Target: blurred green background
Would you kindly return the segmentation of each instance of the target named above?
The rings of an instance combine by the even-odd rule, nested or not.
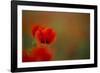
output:
[[[52,28],[53,29],[55,30],[56,34],[56,40],[53,44],[49,46],[49,50],[50,48],[54,53],[54,59],[52,60],[67,60],[84,59],[89,59],[90,57],[90,14],[86,13],[76,13],[72,12],[74,13],[68,12],[56,12],[40,11],[35,11],[23,10],[22,13],[22,42],[23,46],[22,44],[23,49],[33,49],[31,48],[36,47],[36,44],[32,45],[32,25],[36,25],[37,24]]]

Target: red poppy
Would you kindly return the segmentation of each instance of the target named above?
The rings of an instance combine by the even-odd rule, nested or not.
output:
[[[22,54],[22,62],[29,62],[42,61],[48,61],[52,60],[53,56],[53,53],[48,50],[48,48],[33,48],[35,49],[31,49],[33,50],[29,53],[27,50],[23,49]]]
[[[44,28],[46,29],[41,29],[36,31],[36,38],[39,42],[43,43],[50,44],[55,40],[56,36],[56,34],[54,30],[50,28]]]
[[[35,48],[37,49],[33,49],[31,55],[33,56],[32,60],[33,58],[33,61],[48,61],[52,60],[53,57],[52,52],[49,51],[48,48]]]

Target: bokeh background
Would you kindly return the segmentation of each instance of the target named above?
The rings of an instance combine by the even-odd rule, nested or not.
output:
[[[23,10],[22,13],[22,45],[23,49],[31,49],[37,45],[34,44],[33,46],[32,42],[33,38],[32,40],[32,26],[37,24],[40,25],[41,25],[52,28],[56,33],[56,40],[52,45],[51,44],[49,49],[53,51],[54,52],[54,56],[53,60],[74,60],[78,59],[76,60],[83,59],[89,59],[90,57],[90,14],[86,13],[82,13],[66,12],[53,12],[49,11],[51,12],[45,11],[37,11]]]

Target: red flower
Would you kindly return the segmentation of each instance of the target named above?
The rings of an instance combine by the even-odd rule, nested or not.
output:
[[[53,56],[53,53],[48,50],[48,48],[34,48],[34,50],[33,48],[31,52],[26,51],[28,50],[23,49],[22,54],[22,62],[29,62],[42,61],[48,61],[52,60]]]
[[[41,29],[36,31],[36,38],[39,42],[43,43],[50,44],[55,40],[56,36],[56,34],[54,30],[50,28],[44,28],[46,29]]]
[[[52,60],[53,57],[52,54],[48,49],[49,48],[35,48],[37,49],[33,49],[31,55],[33,56],[32,60],[33,58],[33,61],[48,61]]]

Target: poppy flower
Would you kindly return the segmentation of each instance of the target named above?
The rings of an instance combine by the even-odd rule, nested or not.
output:
[[[41,29],[36,31],[36,39],[41,43],[46,44],[50,44],[56,39],[56,35],[55,31],[51,28],[44,28],[46,29]]]
[[[48,61],[52,60],[53,56],[52,52],[49,51],[48,48],[43,48],[45,47],[41,48],[37,48],[33,49],[31,55],[33,56],[32,60],[33,58],[33,61]]]

